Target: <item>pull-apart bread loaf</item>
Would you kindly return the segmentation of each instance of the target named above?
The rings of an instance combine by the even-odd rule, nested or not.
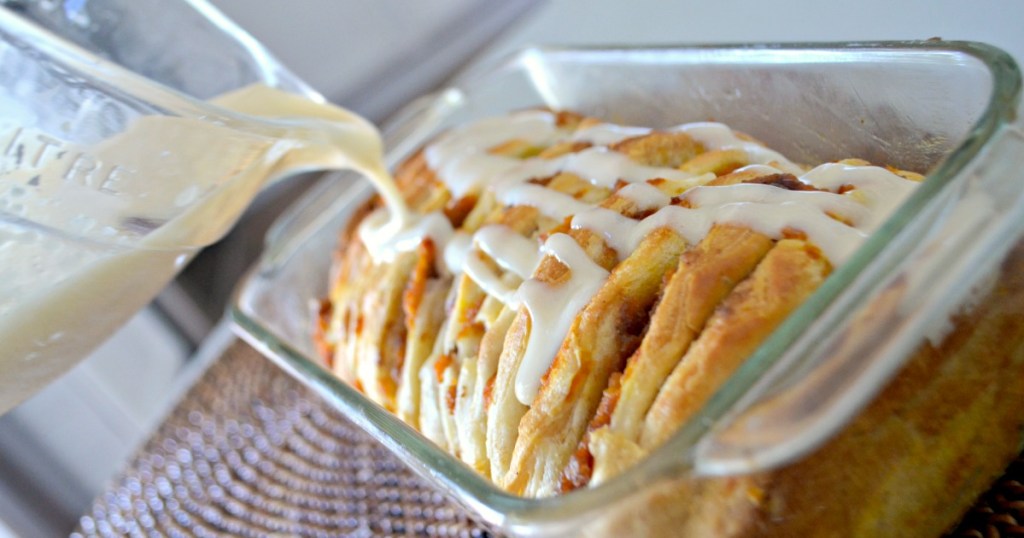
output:
[[[692,123],[661,130],[615,125],[571,113],[538,110],[484,120],[448,131],[409,159],[396,171],[396,180],[412,211],[430,222],[380,245],[367,230],[385,221],[387,209],[375,201],[343,232],[328,299],[323,302],[317,339],[331,368],[340,376],[483,475],[509,491],[526,496],[548,496],[609,479],[657,447],[694,414],[762,341],[826,279],[915,188],[922,176],[853,159],[807,168],[720,123]],[[742,496],[754,508],[767,498],[763,492]]]

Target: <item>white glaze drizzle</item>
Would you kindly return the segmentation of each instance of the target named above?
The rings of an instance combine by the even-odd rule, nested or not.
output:
[[[791,203],[813,207],[822,213],[829,213],[851,222],[858,227],[868,219],[872,213],[869,208],[849,197],[821,191],[793,191],[762,184],[741,183],[727,186],[702,186],[691,189],[681,197],[695,207],[720,206],[728,203],[747,202],[766,204],[774,204]]]
[[[590,142],[595,145],[611,145],[622,141],[628,138],[645,135],[651,132],[651,128],[618,125],[605,123],[601,123],[579,129],[571,135],[571,140],[576,141]]]
[[[574,217],[572,223],[573,229],[587,229],[601,234],[610,247],[617,251],[620,261],[634,251],[642,239],[654,230],[663,227],[672,229],[692,244],[700,242],[714,224],[732,224],[741,225],[776,239],[783,237],[785,230],[798,230],[804,232],[810,241],[819,247],[833,263],[842,263],[859,245],[868,234],[833,219],[816,207],[797,201],[785,201],[765,203],[740,201],[697,208],[688,208],[677,206],[666,206],[639,222],[604,208],[593,208]],[[719,187],[726,190],[732,187]]]
[[[516,293],[516,299],[530,314],[531,328],[522,360],[515,381],[515,393],[518,400],[528,405],[535,397],[540,385],[541,378],[550,366],[576,315],[598,291],[608,277],[609,272],[594,263],[582,248],[569,235],[557,233],[550,236],[541,248],[541,253],[546,256],[553,256],[570,270],[570,278],[556,286],[535,279],[525,280]]]
[[[522,166],[524,161],[511,157],[481,153],[472,153],[453,157],[451,160],[440,161],[441,165],[437,169],[437,175],[443,178],[447,187],[454,197],[459,198],[478,190],[483,181],[489,178],[501,177],[513,173]]]
[[[502,268],[513,273],[523,280],[530,278],[539,264],[541,257],[537,242],[521,236],[509,227],[502,225],[489,225],[483,227],[473,235],[473,245],[493,259]],[[503,280],[502,276],[491,269],[480,257],[480,253],[475,252],[469,254],[461,269],[486,292],[505,304],[511,304],[516,301],[515,296],[516,288],[512,288]]]
[[[554,141],[558,132],[553,114],[543,111],[526,111],[502,117],[484,119],[449,131],[426,148],[424,154],[428,166],[438,174],[455,197],[461,197],[477,189],[483,184],[528,161],[487,153],[490,148],[510,140],[522,140],[534,145],[547,145]]]
[[[637,244],[634,232],[639,222],[615,211],[600,207],[592,207],[587,210],[576,214],[571,223],[572,229],[586,229],[600,234],[607,245],[615,250],[620,261],[629,255],[635,248]]]
[[[801,180],[817,188],[828,190],[834,192],[845,186],[853,187],[851,194],[860,198],[864,205],[872,209],[860,227],[868,231],[872,231],[883,223],[886,218],[909,196],[916,186],[916,182],[901,177],[883,168],[875,166],[856,166],[837,163],[828,163],[817,167],[801,177]]]
[[[462,268],[464,274],[468,276],[482,289],[489,295],[506,304],[512,303],[516,292],[516,288],[511,287],[504,282],[499,274],[489,267],[482,258],[482,254],[476,250],[468,254]]]
[[[535,207],[541,214],[555,219],[562,220],[593,206],[578,200],[566,194],[531,183],[519,183],[510,185],[496,187],[495,199],[508,207],[520,205]]]
[[[646,182],[637,182],[624,186],[616,192],[617,196],[631,200],[637,207],[637,211],[643,211],[661,208],[671,202],[671,198],[660,190]]]
[[[782,171],[796,175],[803,173],[803,169],[790,161],[779,153],[757,143],[739,138],[733,130],[724,124],[712,122],[698,122],[677,126],[673,130],[685,133],[700,143],[708,150],[738,149],[745,152],[749,161],[755,164],[762,164],[775,163]]]
[[[594,185],[611,189],[620,180],[632,183],[659,177],[676,181],[685,182],[696,179],[694,175],[670,168],[648,166],[637,164],[624,154],[601,147],[594,147],[575,153],[570,153],[558,159],[561,170],[575,174]]]
[[[442,213],[431,213],[408,220],[389,216],[387,208],[379,208],[366,217],[359,225],[358,232],[360,239],[377,262],[392,262],[399,253],[415,250],[423,242],[424,238],[431,238],[438,247],[446,249],[448,243],[454,235],[454,230],[447,218]]]
[[[556,201],[549,193],[523,184],[526,180],[548,177],[560,172],[573,173],[597,186],[611,188],[619,181],[635,183],[658,177],[696,186],[702,183],[702,178],[670,168],[644,166],[634,162],[626,156],[602,146],[652,132],[646,128],[598,124],[573,132],[567,132],[557,127],[554,114],[544,111],[525,111],[503,117],[484,119],[450,131],[426,148],[424,153],[428,164],[456,198],[477,192],[491,181],[503,195],[498,200],[508,205],[533,205],[549,217],[563,219],[584,210],[564,197]],[[377,260],[391,261],[399,250],[414,248],[427,235],[443,247],[453,232],[434,220],[422,221],[399,209],[392,203],[394,214],[391,220],[369,219],[360,229],[360,234]],[[789,173],[800,173],[801,169],[780,154],[753,142],[741,139],[728,127],[720,123],[701,122],[680,125],[667,130],[686,133],[708,149],[742,149],[752,163],[770,163]],[[508,140],[521,140],[539,147],[565,140],[592,142],[598,146],[552,159],[520,159],[488,153],[489,149]]]
[[[445,266],[450,274],[458,274],[463,268],[469,253],[473,246],[473,236],[463,231],[457,231],[444,247],[443,256]]]
[[[611,189],[621,180],[632,183],[659,177],[685,183],[690,182],[697,185],[700,177],[671,168],[646,166],[634,162],[628,156],[604,147],[594,147],[554,158],[521,160],[514,158],[490,155],[473,155],[461,156],[458,160],[444,165],[438,173],[455,196],[477,191],[486,183],[501,186],[516,185],[530,180],[550,177],[560,172],[572,173],[596,186]]]
[[[449,132],[425,150],[426,162],[455,198],[490,188],[499,204],[534,206],[542,215],[559,220],[572,217],[571,227],[599,233],[621,259],[628,257],[646,235],[663,226],[675,230],[691,244],[699,242],[715,223],[730,223],[745,226],[778,240],[789,230],[802,232],[836,265],[843,262],[909,193],[915,184],[882,168],[836,164],[823,165],[807,173],[779,153],[737,136],[735,132],[720,123],[688,123],[666,130],[687,133],[707,150],[740,149],[752,164],[740,169],[768,174],[787,173],[812,186],[833,192],[791,191],[768,185],[750,184],[704,186],[714,174],[695,176],[675,169],[644,166],[605,146],[652,131],[644,128],[597,124],[574,132],[556,127],[553,113],[531,111],[478,122]],[[472,235],[454,231],[439,212],[400,226],[380,212],[370,215],[358,230],[376,260],[392,260],[396,252],[413,249],[426,236],[444,248],[445,267],[453,274],[464,272],[489,294],[512,308],[525,307],[531,318],[531,329],[516,380],[515,396],[528,406],[575,318],[606,280],[609,273],[592,261],[570,235],[554,234],[542,245],[498,224],[485,226]],[[622,181],[628,182],[615,195],[633,201],[637,211],[656,211],[641,222],[528,181],[567,172],[572,173],[598,187],[612,189]],[[565,141],[590,142],[594,147],[548,159],[522,159],[490,154],[489,149],[511,139],[542,147]],[[570,277],[556,286],[531,277],[543,256],[553,256],[569,268]],[[683,196],[691,207],[672,206],[670,197],[646,181],[656,178],[673,180],[675,189],[688,188]],[[525,280],[515,289],[482,258],[485,253],[501,268]],[[845,219],[849,226],[827,214]],[[834,192],[846,186],[844,195]]]
[[[841,263],[859,246],[867,234],[829,217],[816,208],[797,202],[774,203],[770,204],[740,202],[708,207],[691,209],[678,206],[667,206],[639,223],[631,232],[631,241],[634,246],[645,236],[655,229],[666,227],[672,229],[685,238],[688,243],[694,244],[703,239],[714,224],[727,223],[741,225],[775,239],[783,238],[785,230],[795,230],[805,233],[809,241],[817,246],[833,264]]]
[[[492,258],[503,268],[514,273],[522,279],[528,279],[536,269],[540,261],[539,245],[537,241],[523,237],[507,226],[501,225],[489,225],[481,228],[474,236],[474,244]]]

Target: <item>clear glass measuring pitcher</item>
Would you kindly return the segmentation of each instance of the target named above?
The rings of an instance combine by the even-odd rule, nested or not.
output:
[[[304,94],[305,98],[259,86],[220,98],[218,106],[194,99],[97,57],[0,7],[0,414],[6,411],[66,370],[147,303],[198,250],[223,236],[267,180],[310,169],[352,168],[373,174],[380,171],[380,139],[371,124],[343,110],[315,102],[322,99],[264,55],[255,63],[263,81]],[[203,2],[155,2],[186,5],[184,12],[209,23],[215,12],[203,12]],[[214,85],[186,77],[177,85],[201,95]],[[129,11],[152,2],[107,2]],[[13,2],[25,9],[43,9],[35,2]],[[159,56],[159,51],[133,51],[140,58]],[[60,21],[75,22],[67,10],[59,11]],[[251,55],[244,41],[238,50]],[[213,35],[222,27],[213,19]],[[63,2],[81,7],[87,2]]]

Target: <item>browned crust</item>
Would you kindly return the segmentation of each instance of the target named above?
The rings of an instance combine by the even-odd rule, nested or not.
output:
[[[698,410],[714,392],[778,325],[812,293],[830,272],[830,265],[812,245],[799,240],[780,240],[767,254],[748,279],[744,279],[717,309],[705,328],[663,384],[645,418],[639,444],[647,450],[659,445]]]
[[[723,150],[714,150],[699,154],[678,166],[681,171],[697,175],[707,173],[713,173],[717,176],[730,173],[748,163],[746,152],[739,149],[725,149]]]
[[[508,475],[502,484],[509,490],[533,496],[554,494],[561,489],[561,474],[595,411],[611,374],[621,368],[626,358],[636,347],[647,324],[650,310],[658,296],[664,274],[674,266],[685,245],[684,240],[671,230],[659,229],[648,235],[633,254],[616,266],[606,282],[575,320],[551,367],[545,375],[539,393],[519,424],[519,433]]]
[[[576,451],[572,454],[568,463],[562,473],[561,479],[560,492],[564,493],[587,485],[593,473],[593,456],[589,449],[589,442],[591,433],[608,425],[621,393],[621,383],[622,373],[614,372],[609,379],[608,385],[602,394],[599,405],[587,428],[587,432],[577,445]]]
[[[372,394],[374,399],[390,411],[396,410],[396,397],[401,366],[404,361],[406,339],[405,320],[402,310],[402,300],[406,283],[418,257],[417,253],[401,253],[394,263],[376,266],[372,272],[376,284],[360,297],[358,307],[362,322],[357,331],[361,348],[356,366],[356,372],[364,391]]]
[[[591,422],[590,432],[607,424],[613,434],[631,443],[638,443],[643,420],[663,383],[689,347],[692,341],[701,331],[717,305],[749,274],[774,244],[770,238],[743,228],[722,225],[713,227],[706,238],[683,253],[675,270],[666,274],[666,283],[640,346],[629,359],[620,380],[621,385],[607,392],[601,406],[607,413],[605,420]],[[587,445],[589,439],[584,439],[564,473],[563,489],[570,484],[577,488],[588,483],[593,468],[593,458]],[[622,459],[627,457],[610,446],[604,448],[602,458]]]
[[[625,370],[622,381],[622,396],[611,420],[614,429],[635,441],[639,438],[640,425],[661,386],[695,337],[700,334],[716,306],[729,295],[737,284],[745,279],[772,247],[773,243],[770,238],[747,229],[724,225],[713,227],[706,238],[689,250],[680,258],[679,265],[666,287],[662,299],[652,317],[651,326],[638,351]]]
[[[954,317],[954,328],[938,348],[924,343],[882,393],[843,430],[814,453],[787,467],[754,475],[725,478],[684,479],[653,487],[631,501],[635,510],[643,508],[645,517],[638,519],[625,502],[613,516],[604,518],[585,531],[606,535],[657,536],[668,532],[681,536],[937,536],[946,531],[1019,453],[1024,432],[1024,321],[1024,243],[1019,244],[1002,267],[1002,278],[976,309]]]
[[[629,138],[610,146],[611,150],[620,152],[630,157],[633,161],[650,166],[669,167],[675,168],[684,164],[703,152],[703,147],[689,136],[681,132],[653,132],[648,134]]]
[[[519,435],[519,426],[529,407],[519,402],[514,393],[514,380],[519,368],[532,327],[529,314],[525,308],[520,308],[507,332],[498,362],[497,372],[491,385],[487,424],[487,454],[490,464],[491,479],[502,486],[516,479],[517,474],[512,472],[513,454]],[[614,267],[617,262],[616,252],[606,245],[603,239],[590,231],[569,229],[568,222],[563,222],[546,233],[566,233],[572,237],[595,263],[607,269]],[[556,284],[566,280],[571,276],[568,268],[553,257],[547,256],[542,261],[532,277],[542,282]],[[625,213],[635,210],[634,204],[628,200],[612,197],[604,200],[601,205],[605,208]],[[579,178],[570,174],[561,174],[552,179],[574,184]],[[569,186],[561,185],[563,189]]]
[[[520,425],[529,408],[519,402],[514,393],[514,380],[519,368],[532,327],[529,313],[521,307],[512,323],[505,340],[492,393],[492,404],[488,414],[488,456],[491,462],[491,475],[493,480],[505,487],[518,479],[518,473],[514,468],[513,454],[519,438]],[[606,245],[603,240],[594,233],[584,230],[565,230],[597,264],[607,269],[614,267],[617,261],[615,252]],[[570,278],[570,270],[555,258],[548,256],[543,259],[532,277],[542,282],[557,284]],[[613,207],[615,202],[610,200],[608,207]]]

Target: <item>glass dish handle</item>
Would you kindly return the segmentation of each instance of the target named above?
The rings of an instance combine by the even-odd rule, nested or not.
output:
[[[1006,254],[1024,234],[1024,140],[1019,127],[1005,127],[994,139],[986,154],[950,184],[933,209],[933,217],[922,234],[903,238],[902,248],[889,249],[889,253],[904,258],[887,277],[878,280],[846,326],[837,326],[828,339],[818,342],[798,341],[699,442],[694,453],[694,469],[698,474],[715,475],[756,472],[793,462],[826,442],[862,410],[923,342],[908,335],[925,334],[930,341],[939,342],[951,325],[950,317],[984,295],[995,281]],[[928,293],[934,289],[956,290],[960,293]],[[871,339],[859,338],[859,334],[878,335]],[[820,322],[829,323],[827,311]]]

